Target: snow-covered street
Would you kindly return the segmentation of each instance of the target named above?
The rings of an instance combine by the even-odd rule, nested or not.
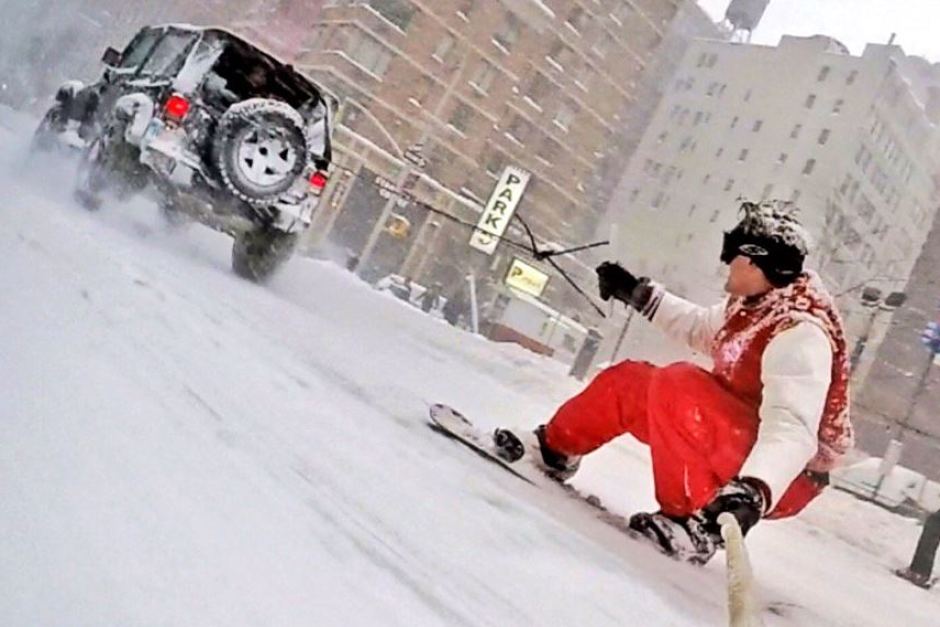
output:
[[[449,402],[485,425],[535,425],[581,387],[560,364],[511,345],[492,343],[449,326],[374,290],[331,262],[297,258],[266,288],[238,279],[229,270],[230,239],[199,226],[176,231],[163,224],[155,208],[141,199],[89,213],[72,202],[68,164],[54,160],[24,161],[30,121],[0,110],[0,451],[0,625],[23,627],[54,625],[726,625],[724,557],[701,569],[673,563],[598,522],[565,516],[516,479],[426,428],[428,403]],[[937,625],[940,591],[925,592],[891,575],[911,555],[919,526],[830,489],[798,520],[760,524],[748,538],[767,625]],[[586,461],[576,483],[604,497],[618,512],[653,507],[647,453],[633,442],[619,441]]]

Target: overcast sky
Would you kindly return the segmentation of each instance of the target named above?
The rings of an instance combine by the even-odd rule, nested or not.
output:
[[[940,0],[771,0],[762,22],[754,34],[753,43],[776,45],[783,34],[803,35],[824,34],[834,37],[846,45],[854,55],[860,55],[866,43],[887,43],[892,32],[897,32],[896,43],[902,46],[906,53],[923,56],[934,62],[940,61]],[[698,0],[699,4],[718,20],[722,18],[730,0]]]

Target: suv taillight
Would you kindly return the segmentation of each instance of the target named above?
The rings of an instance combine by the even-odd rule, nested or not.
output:
[[[310,176],[309,181],[311,188],[318,194],[322,192],[329,181],[327,173],[320,171],[316,171]]]
[[[176,123],[180,123],[185,118],[189,111],[190,107],[189,101],[184,97],[179,94],[173,94],[164,105],[164,114],[167,121]]]

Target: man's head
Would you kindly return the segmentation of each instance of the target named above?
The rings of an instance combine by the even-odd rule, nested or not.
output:
[[[721,261],[730,266],[730,273],[725,290],[735,296],[755,296],[775,288],[786,287],[801,275],[805,258],[808,253],[808,236],[796,217],[797,210],[792,203],[781,201],[766,201],[759,203],[744,202],[740,207],[744,217],[735,228],[725,233]]]

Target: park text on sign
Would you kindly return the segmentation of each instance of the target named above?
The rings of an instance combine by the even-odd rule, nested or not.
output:
[[[505,232],[515,210],[523,195],[531,177],[530,173],[512,166],[507,166],[504,170],[470,239],[470,246],[487,254],[492,255],[496,249],[499,239]]]
[[[506,277],[505,282],[508,286],[536,297],[539,297],[544,291],[549,279],[549,275],[526,263],[518,259],[514,259],[510,267]]]

